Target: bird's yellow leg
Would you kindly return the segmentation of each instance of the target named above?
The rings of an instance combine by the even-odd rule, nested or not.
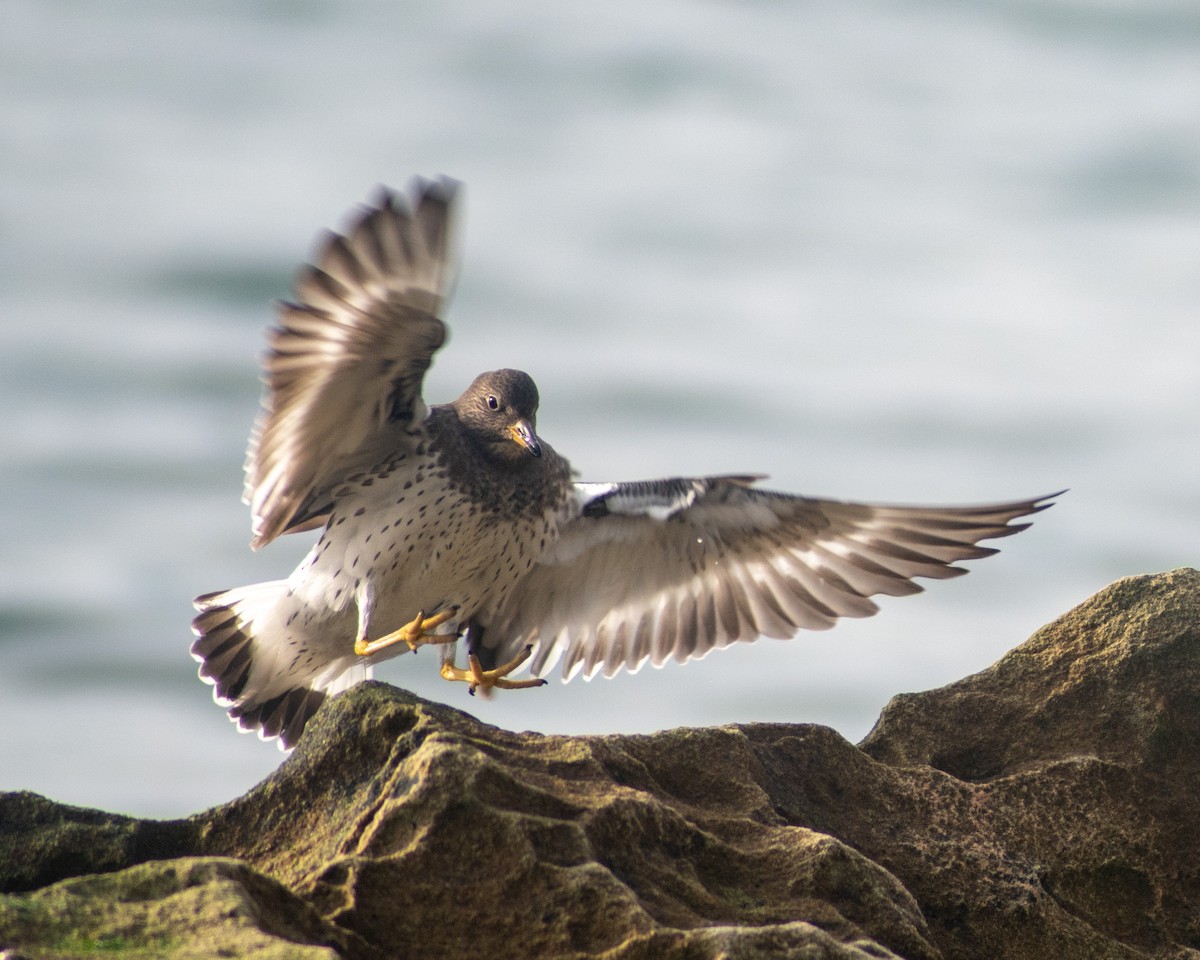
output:
[[[529,645],[514,659],[491,670],[484,670],[479,659],[472,649],[468,654],[468,665],[466,669],[458,668],[452,660],[442,663],[441,674],[446,680],[467,682],[469,686],[468,692],[473,696],[478,688],[486,693],[492,689],[519,689],[537,687],[547,684],[545,679],[537,678],[522,680],[507,680],[507,675],[519,667],[531,656],[533,645]]]
[[[372,641],[367,641],[363,636],[355,639],[354,650],[355,654],[361,656],[369,656],[400,642],[406,643],[413,652],[421,645],[446,643],[458,640],[457,635],[433,635],[427,632],[454,618],[459,610],[455,605],[426,618],[424,611],[419,612],[413,620],[391,633]]]

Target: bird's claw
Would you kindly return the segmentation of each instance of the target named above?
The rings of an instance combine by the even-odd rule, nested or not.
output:
[[[427,618],[424,611],[420,611],[413,620],[396,630],[373,641],[368,641],[362,637],[356,639],[353,650],[357,656],[369,656],[397,643],[404,642],[414,653],[420,645],[448,643],[457,640],[457,635],[434,635],[428,632],[453,619],[458,613],[458,606],[451,606]]]
[[[509,680],[506,676],[523,664],[532,655],[532,645],[527,645],[519,655],[507,663],[490,670],[484,670],[480,660],[473,650],[468,651],[468,665],[465,669],[457,667],[452,660],[444,663],[441,668],[441,675],[447,680],[468,682],[468,693],[473,696],[479,688],[486,694],[493,689],[518,689],[538,687],[547,684],[546,680],[539,678],[520,680]]]

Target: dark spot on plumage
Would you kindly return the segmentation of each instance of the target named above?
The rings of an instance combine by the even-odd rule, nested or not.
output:
[[[366,506],[362,506],[357,509],[354,514],[354,517],[360,517],[365,514],[366,510]]]
[[[369,477],[361,482],[361,487],[368,487],[372,486],[374,482],[374,478]]]
[[[349,496],[353,490],[348,484],[338,489],[334,494],[335,497],[343,498]]]
[[[413,480],[408,480],[410,481],[406,481],[403,487],[404,490],[408,490],[412,488],[413,484]]]
[[[344,523],[346,518],[343,516],[337,518],[335,522],[331,525],[336,526],[340,525]]]

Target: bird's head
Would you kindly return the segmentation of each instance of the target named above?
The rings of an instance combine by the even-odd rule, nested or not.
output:
[[[459,419],[470,436],[495,460],[510,461],[542,456],[542,445],[535,432],[536,416],[539,399],[537,388],[530,376],[520,370],[504,369],[480,374],[453,405]]]

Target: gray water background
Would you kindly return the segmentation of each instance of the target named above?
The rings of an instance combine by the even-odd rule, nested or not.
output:
[[[880,616],[785,642],[762,640],[685,666],[478,700],[436,677],[436,655],[400,658],[379,676],[509,728],[559,732],[645,732],[678,725],[760,721],[823,722],[858,740],[891,694],[937,686],[985,667],[1038,627],[1115,578],[1197,562],[1200,380],[1200,11],[1192,0],[923,2],[337,2],[96,3],[6,0],[0,51],[0,789],[32,789],[63,801],[140,814],[181,816],[240,794],[281,761],[275,747],[236,733],[195,676],[188,625],[195,593],[286,575],[311,542],[302,534],[252,555],[239,467],[257,400],[261,333],[318,228],[335,225],[380,182],[401,186],[412,173],[449,173],[467,183],[462,277],[449,316],[453,335],[426,382],[430,400],[452,399],[477,371],[509,364],[530,370],[542,389],[540,431],[592,480],[728,471],[768,472],[776,489],[878,501],[971,503],[1073,488],[1054,509],[966,577],[884,605]]]

